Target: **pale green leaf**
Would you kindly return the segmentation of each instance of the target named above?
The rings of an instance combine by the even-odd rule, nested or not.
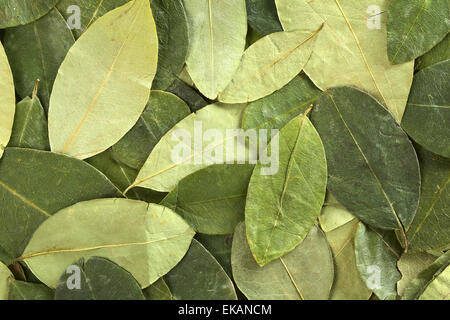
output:
[[[219,96],[219,101],[227,103],[243,103],[256,100],[266,96],[281,88],[291,81],[303,68],[310,58],[316,38],[322,27],[319,27],[319,29],[313,32],[305,31],[283,32],[279,32],[268,35],[255,42],[244,53],[240,64],[231,81],[226,88]]]
[[[13,276],[11,272],[8,268],[7,266],[0,262],[0,301],[3,300],[7,300],[8,295],[9,279]]]
[[[217,261],[198,241],[194,239],[188,251],[185,256],[178,265],[167,274],[164,278],[173,295],[174,300],[236,300],[237,298],[233,283],[222,267]]]
[[[390,2],[388,9],[387,31],[388,49],[388,54],[390,61],[394,64],[403,63],[414,59],[422,55],[431,49],[445,37],[450,30],[450,4],[448,1],[432,0],[396,0]]]
[[[219,93],[223,91],[231,79],[239,64],[240,60],[245,48],[247,28],[246,7],[245,0],[184,0],[188,23],[189,45],[187,60],[186,62],[188,71],[197,88],[209,99],[215,99]]]
[[[155,147],[146,161],[135,181],[130,187],[140,186],[163,192],[172,190],[182,178],[196,171],[215,163],[234,163],[237,156],[242,156],[246,154],[246,145],[240,140],[244,139],[243,130],[239,130],[243,111],[246,105],[227,105],[216,103],[203,108],[196,113],[191,114],[173,127],[159,142]],[[226,152],[230,144],[238,148],[233,152]]]
[[[313,227],[304,241],[288,254],[269,263],[262,267],[257,264],[253,257],[247,242],[244,223],[240,223],[236,229],[233,241],[232,254],[232,265],[234,278],[239,288],[249,300],[324,300],[328,299],[334,275],[332,255],[324,234],[317,227]]]
[[[140,201],[124,199],[99,199],[78,203],[60,211],[44,222],[33,235],[20,260],[25,262],[32,272],[46,285],[53,288],[57,285],[59,277],[65,270],[68,265],[82,258],[87,259],[93,256],[102,256],[114,262],[131,273],[143,288],[147,287],[169,271],[180,261],[189,248],[194,232],[178,215],[171,210],[160,205],[150,204]]]
[[[157,43],[156,28],[152,17],[149,0],[134,0],[104,15],[94,23],[69,51],[58,72],[51,97],[49,113],[49,136],[52,151],[83,159],[102,152],[115,143],[127,133],[137,121],[148,100],[152,81],[156,72],[157,60]]]
[[[0,119],[0,159],[2,156],[5,148],[8,143],[10,138],[14,120],[15,110],[15,91],[14,87],[13,78],[6,54],[3,47],[0,42],[0,114],[2,115]]]
[[[326,232],[331,231],[347,223],[355,218],[345,207],[340,204],[330,192],[327,192],[324,205],[322,209],[321,213],[319,217],[320,227]]]
[[[448,267],[443,271],[430,283],[422,294],[419,298],[419,300],[450,300],[450,267]]]
[[[276,167],[269,170],[266,165],[259,162],[254,169],[249,185],[245,211],[245,217],[248,241],[252,252],[257,262],[262,266],[271,261],[284,255],[294,249],[306,236],[314,224],[320,213],[325,198],[327,179],[327,172],[325,154],[321,140],[317,132],[305,114],[292,119],[271,141],[269,147],[272,153],[279,153],[279,160]],[[273,147],[276,141],[277,148]]]
[[[316,85],[321,89],[347,85],[356,87],[370,93],[392,112],[397,121],[400,122],[405,108],[413,75],[414,61],[399,65],[391,65],[387,55],[386,13],[390,0],[361,0],[357,1],[329,0],[316,1],[304,0],[276,0],[277,8],[281,22],[285,30],[314,30],[324,23],[323,29],[318,36],[313,54],[304,69]]]
[[[368,289],[361,277],[356,264],[356,260],[354,239],[356,234],[356,229],[358,225],[358,219],[354,219],[346,224],[325,234],[333,252],[335,267],[335,277],[330,297],[331,300],[367,300],[371,296],[372,291]]]

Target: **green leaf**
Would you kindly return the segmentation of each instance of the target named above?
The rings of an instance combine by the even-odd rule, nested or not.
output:
[[[151,6],[157,29],[159,45],[158,69],[153,84],[153,89],[158,89],[163,90],[167,89],[179,74],[183,68],[187,57],[189,43],[188,39],[187,20],[182,0],[151,0]]]
[[[279,152],[278,171],[271,167],[271,172],[267,175],[268,170],[261,161],[257,164],[250,180],[245,211],[245,217],[248,241],[252,252],[258,264],[262,266],[273,260],[282,256],[294,249],[306,236],[314,224],[320,213],[325,198],[327,174],[325,154],[321,140],[317,132],[305,114],[292,119],[272,140],[269,146],[270,150],[275,153]]]
[[[138,120],[148,100],[152,81],[156,72],[157,58],[157,35],[148,0],[133,0],[125,5],[106,14],[97,20],[69,51],[59,70],[50,100],[49,119],[49,136],[52,151],[83,159],[102,152],[122,138]]]
[[[223,235],[215,235],[197,234],[196,239],[213,255],[223,268],[230,278],[232,278],[231,255],[233,234]]]
[[[287,85],[270,95],[250,103],[245,110],[242,121],[242,127],[246,130],[251,128],[262,129],[281,129],[291,120],[297,116],[305,112],[308,108],[314,104],[321,92],[314,85],[305,74],[300,74],[290,81]]]
[[[71,28],[76,38],[79,38],[94,21],[108,12],[127,3],[130,0],[59,0],[56,7],[62,14]]]
[[[179,79],[175,79],[171,86],[166,90],[176,95],[188,104],[192,112],[196,112],[209,104],[204,99],[194,88],[192,88],[187,84]]]
[[[59,0],[4,0],[0,2],[0,29],[12,27],[19,25],[27,24],[41,17],[50,11],[50,9],[54,7]]]
[[[342,87],[329,90],[319,99],[313,110],[312,119],[323,141],[325,148],[329,173],[328,178],[328,188],[338,201],[353,214],[366,223],[377,228],[386,229],[399,229],[404,231],[412,222],[417,208],[420,191],[420,178],[418,160],[411,142],[392,116],[386,109],[370,96],[356,89],[348,87]]]
[[[256,31],[263,35],[265,35],[276,32],[282,31],[282,27],[280,22],[278,18],[275,2],[274,0],[246,0],[247,16],[248,21],[250,26]]]
[[[37,95],[31,98],[27,97],[16,105],[16,109],[14,123],[10,141],[8,145],[10,147],[16,147],[29,148],[41,150],[50,150],[48,135],[47,122],[44,110]]]
[[[430,283],[422,294],[419,298],[419,300],[450,300],[450,267],[448,267],[443,271]]]
[[[313,227],[304,241],[288,254],[261,267],[255,262],[247,242],[244,222],[237,226],[233,241],[232,258],[233,275],[238,287],[249,300],[321,300],[328,299],[334,276],[333,263],[331,252],[323,232],[316,227]]]
[[[8,295],[9,279],[13,277],[13,276],[11,272],[8,268],[7,266],[0,262],[0,301],[3,300],[7,300]]]
[[[215,0],[189,0],[184,2],[187,16],[189,40],[189,49],[186,63],[188,71],[200,92],[208,98],[214,100],[220,92],[222,92],[230,81],[238,66],[245,48],[247,27],[245,0],[231,0],[227,1]]]
[[[389,60],[394,64],[403,63],[414,59],[422,55],[431,49],[445,37],[450,30],[450,4],[446,1],[410,0],[398,0],[390,2],[388,9],[387,29],[388,51]]]
[[[338,202],[330,192],[327,192],[324,205],[320,214],[319,219],[320,225],[323,231],[328,232],[333,230],[349,222],[355,218],[347,209]]]
[[[414,300],[419,298],[433,281],[437,277],[449,266],[450,262],[450,251],[436,259],[431,265],[421,272],[418,275],[415,279],[410,282],[404,293],[403,300]],[[448,289],[446,298],[448,299]],[[429,293],[427,293],[426,298]]]
[[[371,290],[382,300],[395,300],[397,296],[396,284],[401,279],[401,275],[397,268],[397,261],[400,257],[396,250],[391,245],[383,236],[382,232],[376,230],[366,226],[360,222],[356,233],[355,244],[356,264],[361,276],[367,287]]]
[[[181,180],[176,187],[161,204],[171,208],[183,217],[197,232],[211,235],[220,234],[229,234],[233,233],[235,228],[238,223],[244,220],[244,211],[248,185],[255,165],[245,164],[241,165],[229,164],[216,164],[197,171]]]
[[[14,87],[13,78],[6,54],[3,47],[0,42],[0,114],[2,115],[0,119],[0,159],[2,156],[5,148],[9,141],[13,125],[14,120],[15,108],[15,91]]]
[[[450,73],[450,60],[447,60],[422,70],[415,75],[413,84],[409,98],[407,107],[401,124],[404,129],[415,141],[428,150],[445,157],[450,158],[450,84],[448,81]]]
[[[9,279],[9,285],[8,300],[53,300],[54,296],[54,291],[42,284],[33,283],[27,282],[11,279]]]
[[[155,147],[146,161],[134,183],[129,188],[139,186],[163,192],[169,192],[174,189],[178,182],[183,178],[196,171],[215,163],[234,163],[235,156],[246,154],[246,148],[244,144],[239,142],[237,138],[244,138],[244,132],[239,131],[243,111],[246,106],[241,104],[227,105],[216,103],[208,106],[190,115],[175,125],[159,142]],[[226,154],[226,146],[233,143],[239,149],[233,154]],[[199,143],[206,134],[203,145]],[[237,130],[226,135],[233,129]]]
[[[415,279],[418,275],[421,272],[431,265],[436,259],[436,257],[428,253],[423,252],[411,253],[407,253],[402,255],[400,259],[397,264],[398,269],[401,273],[402,277],[397,284],[397,292],[400,297],[404,296],[405,290],[409,285],[411,281]]]
[[[32,234],[41,223],[56,212],[79,201],[101,198],[114,197],[120,197],[121,193],[103,174],[82,161],[53,153],[28,149],[12,148],[7,148],[4,157],[0,163],[0,198],[2,202],[0,209],[0,246],[11,256],[15,258],[21,254]]]
[[[172,293],[175,300],[236,300],[237,298],[233,283],[221,266],[216,260],[199,242],[194,239],[187,253],[180,263],[165,276],[165,280]]]
[[[155,283],[148,287],[143,290],[144,295],[147,300],[173,300],[174,298],[171,292],[163,278],[159,278]]]
[[[257,41],[244,52],[241,62],[231,81],[223,92],[220,93],[219,100],[226,103],[243,103],[256,100],[264,97],[283,87],[293,79],[303,68],[310,58],[317,34],[323,28],[321,27],[312,33],[308,31],[280,32],[268,35]]]
[[[123,191],[133,182],[137,175],[138,171],[114,160],[113,152],[112,152],[111,148],[101,153],[86,160],[86,161],[104,174],[116,185],[119,190]],[[127,195],[128,198],[153,203],[159,203],[168,193],[162,193],[144,188],[137,187],[130,190]]]
[[[326,236],[333,253],[335,269],[335,277],[330,298],[332,300],[368,300],[372,293],[367,287],[361,277],[356,264],[355,245],[354,240],[356,233],[356,229],[358,225],[358,219],[353,219],[353,220],[338,228],[326,233]]]
[[[75,41],[73,35],[61,14],[55,8],[46,15],[38,20],[26,25],[8,29],[5,31],[4,42],[5,50],[9,58],[17,92],[21,98],[25,98],[31,94],[35,85],[36,79],[40,80],[38,95],[46,111],[48,111],[49,101],[54,81],[57,75],[58,70],[68,51]]]
[[[170,93],[159,91],[152,91],[150,98],[144,111],[135,126],[118,142],[112,146],[113,155],[116,160],[128,166],[139,170],[144,164],[150,153],[162,137],[175,125],[190,114],[190,109],[181,99]]]
[[[46,285],[53,288],[58,284],[58,278],[65,270],[67,266],[81,258],[87,259],[93,256],[101,256],[109,259],[131,273],[143,288],[147,287],[173,268],[185,254],[195,233],[180,217],[171,210],[160,205],[150,204],[140,201],[124,199],[99,199],[78,203],[62,210],[44,222],[33,235],[20,260],[25,262],[32,272]]]
[[[303,29],[313,30],[324,24],[323,30],[318,36],[313,54],[304,69],[316,85],[322,90],[338,86],[353,86],[370,93],[392,112],[397,121],[400,122],[405,108],[413,75],[414,62],[392,66],[387,56],[386,12],[389,0],[361,0],[357,1],[329,0],[316,1],[304,0],[276,0],[277,7],[279,16],[284,29],[289,31]]]
[[[85,263],[82,258],[78,263],[74,263],[67,268],[60,278],[55,293],[55,300],[145,300],[144,296],[138,283],[129,272],[118,265],[104,258],[98,257],[91,257]]]
[[[432,49],[424,55],[417,59],[418,63],[415,67],[419,70],[429,67],[437,63],[450,59],[450,37],[448,34],[443,40]]]
[[[419,158],[422,179],[421,188],[421,195],[418,209],[415,217],[407,233],[410,251],[440,250],[444,250],[450,246],[450,221],[448,215],[450,204],[450,160],[431,153],[418,146],[416,148]]]

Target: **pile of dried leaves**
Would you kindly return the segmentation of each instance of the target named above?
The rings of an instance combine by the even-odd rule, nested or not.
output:
[[[450,52],[449,47],[450,13],[448,1],[395,0],[0,0],[0,299],[446,299],[450,299],[450,217]]]

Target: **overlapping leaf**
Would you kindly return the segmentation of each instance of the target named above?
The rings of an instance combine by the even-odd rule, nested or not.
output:
[[[1,43],[0,44],[0,114],[2,115],[0,119],[0,159],[2,156],[5,148],[9,141],[13,125],[15,110],[15,93],[13,79],[7,56]]]
[[[261,161],[256,165],[249,184],[245,212],[245,217],[249,246],[256,260],[261,266],[291,251],[304,239],[314,224],[320,213],[325,198],[327,174],[325,154],[321,140],[315,129],[304,113],[290,121],[271,142],[268,148],[274,153],[279,153],[279,159],[268,168]],[[279,151],[277,145],[279,140]]]
[[[82,258],[87,259],[93,256],[101,256],[109,259],[130,272],[143,288],[147,287],[169,271],[180,261],[187,251],[194,233],[192,229],[176,214],[172,210],[156,204],[150,204],[140,201],[124,199],[98,199],[79,203],[73,206],[63,209],[42,224],[34,234],[26,248],[20,260],[24,262],[37,277],[48,286],[52,288],[56,287],[60,276],[70,264]]]
[[[370,96],[356,89],[348,87],[342,87],[329,90],[320,98],[313,110],[312,119],[323,141],[325,148],[329,173],[328,178],[328,188],[338,201],[353,214],[366,223],[375,227],[385,229],[400,229],[404,233],[406,228],[411,224],[418,206],[420,190],[420,180],[418,160],[414,149],[406,134],[402,130],[388,111]]]
[[[324,90],[331,87],[342,86],[353,86],[366,91],[370,93],[392,112],[397,121],[400,122],[405,108],[413,75],[414,62],[397,65],[392,65],[387,56],[386,13],[390,0],[362,0],[358,1],[328,0],[319,1],[299,0],[276,0],[279,17],[285,30],[314,30],[324,23],[323,31],[318,35],[313,54],[304,69],[318,87]]]
[[[238,287],[249,300],[313,300],[328,299],[333,282],[334,272],[331,252],[323,232],[316,227],[313,227],[304,241],[288,254],[269,263],[262,267],[257,264],[252,255],[246,237],[245,226],[242,222],[236,229],[233,241],[232,258],[233,275]]]
[[[54,7],[59,0],[5,0],[0,3],[0,29],[22,25],[27,24],[41,17],[51,10],[50,9]]]
[[[49,136],[52,151],[83,159],[102,152],[115,143],[136,123],[148,100],[152,81],[157,68],[157,35],[148,0],[133,0],[125,5],[108,13],[97,20],[69,51],[59,70],[50,100],[49,119]]]
[[[238,66],[245,47],[247,27],[245,0],[231,0],[227,1],[217,0],[184,0],[184,4],[186,11],[188,24],[189,46],[188,54],[186,63],[189,73],[197,88],[209,99],[215,99],[219,93],[223,91],[231,79]]]
[[[6,30],[4,38],[4,44],[6,52],[9,58],[14,77],[16,89],[19,95],[23,98],[31,95],[37,79],[40,80],[38,95],[47,112],[54,81],[57,75],[58,70],[68,51],[74,43],[74,38],[64,19],[57,9],[53,9],[42,18],[29,24],[12,28]]]

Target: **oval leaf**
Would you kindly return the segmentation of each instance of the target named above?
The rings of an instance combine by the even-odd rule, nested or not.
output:
[[[84,263],[83,259],[80,262],[70,265],[60,278],[55,293],[55,300],[143,300],[145,299],[139,284],[129,272],[107,259],[99,257],[91,257]],[[80,277],[74,281],[74,277]]]
[[[61,14],[55,8],[46,15],[38,20],[26,25],[5,30],[4,41],[5,50],[8,55],[13,73],[17,92],[20,97],[25,98],[31,94],[35,85],[36,79],[40,80],[38,95],[47,111],[54,81],[56,77],[58,70],[68,51],[74,43],[74,37]]]
[[[413,76],[414,61],[399,65],[392,65],[387,56],[386,13],[389,0],[361,0],[357,1],[329,0],[316,1],[304,0],[276,0],[279,17],[285,30],[313,30],[324,24],[323,31],[318,35],[313,54],[304,69],[316,85],[322,90],[338,86],[353,86],[370,93],[392,112],[397,121],[400,122],[406,105]]]
[[[124,199],[99,199],[78,203],[60,211],[42,224],[34,234],[20,259],[25,262],[30,269],[43,283],[52,288],[56,287],[59,277],[65,270],[68,265],[82,258],[87,259],[93,256],[102,256],[114,262],[131,273],[143,288],[147,287],[173,268],[182,258],[188,249],[194,232],[180,217],[171,210],[160,205],[150,204],[140,201]]]
[[[249,185],[245,211],[245,217],[248,241],[252,252],[257,262],[262,266],[271,261],[284,255],[294,249],[306,236],[314,224],[320,213],[325,198],[327,175],[325,153],[319,135],[305,114],[297,117],[290,121],[271,141],[269,147],[272,153],[279,152],[278,171],[273,168],[269,171],[260,161],[254,169]],[[280,144],[278,150],[278,139]]]
[[[329,173],[328,188],[340,203],[364,222],[375,227],[383,229],[399,229],[404,231],[411,223],[417,208],[420,191],[420,180],[418,160],[412,144],[388,111],[370,96],[356,89],[348,87],[341,87],[325,92],[313,110],[312,120],[316,127],[324,143],[327,159]]]
[[[139,186],[163,192],[173,190],[179,181],[183,178],[196,171],[215,163],[233,163],[237,156],[247,155],[245,143],[237,140],[245,138],[243,130],[239,130],[242,115],[245,105],[224,105],[219,103],[210,105],[190,115],[181,121],[170,130],[166,134],[155,147],[146,161],[135,181],[129,188]],[[237,152],[226,152],[228,145],[237,145]],[[250,159],[255,156],[250,154]]]
[[[0,301],[3,300],[7,300],[8,296],[8,293],[9,279],[13,277],[12,273],[11,272],[8,268],[7,266],[0,262]]]
[[[450,60],[445,61],[424,69],[415,75],[405,114],[402,120],[401,124],[404,129],[415,141],[428,150],[445,157],[450,158],[450,83],[447,81],[450,76]]]
[[[231,79],[239,64],[240,60],[245,48],[247,27],[245,0],[231,0],[227,1],[215,0],[190,0],[184,2],[188,21],[189,49],[186,63],[189,73],[200,92],[208,98],[214,100],[221,91],[223,91]]]
[[[262,268],[255,262],[247,242],[244,222],[237,227],[233,241],[232,254],[232,263],[234,279],[239,288],[249,300],[323,300],[328,299],[333,281],[334,273],[332,255],[324,234],[317,227],[313,227],[304,241],[288,254],[269,263]]]
[[[448,216],[450,205],[450,159],[440,157],[427,151],[420,147],[416,147],[419,156],[422,180],[421,189],[421,195],[418,209],[415,217],[407,233],[410,251],[423,251],[432,249],[437,250],[444,250],[450,246],[450,220]]]
[[[256,100],[266,96],[283,87],[297,75],[303,68],[309,59],[314,45],[316,36],[322,27],[312,33],[307,31],[283,32],[274,33],[264,37],[257,41],[245,51],[239,66],[231,81],[223,92],[219,96],[219,101],[227,103],[243,103]]]
[[[448,1],[408,0],[391,1],[388,10],[387,28],[388,52],[389,59],[393,64],[397,64],[413,60],[427,52],[443,39],[450,30],[450,5]]]
[[[29,148],[41,150],[50,150],[48,135],[47,122],[46,115],[38,97],[34,95],[32,99],[28,97],[24,99],[16,105],[16,109],[14,123],[10,141],[8,145],[10,147],[16,147]]]
[[[177,266],[173,269],[164,277],[166,282],[172,293],[175,300],[236,300],[237,298],[233,283],[220,265],[216,260],[199,242],[194,239],[188,251],[185,256]]]
[[[52,151],[83,159],[102,152],[115,143],[136,123],[148,100],[152,81],[156,71],[157,57],[157,41],[156,30],[148,0],[134,0],[110,12],[97,20],[69,51],[59,70],[50,100],[49,121],[49,134]]]
[[[51,10],[50,9],[54,7],[59,0],[4,0],[0,2],[0,29],[1,29],[27,24],[41,17]]]
[[[0,163],[0,196],[2,203],[0,210],[0,246],[11,256],[15,258],[21,254],[32,234],[43,221],[58,211],[79,201],[83,201],[97,198],[120,197],[121,193],[103,174],[82,161],[53,153],[28,149],[7,148],[4,157]]]

